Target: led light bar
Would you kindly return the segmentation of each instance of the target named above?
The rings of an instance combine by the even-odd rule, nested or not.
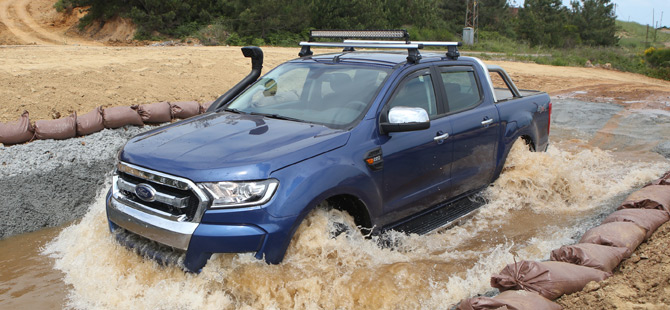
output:
[[[380,39],[384,38],[389,39],[402,39],[409,40],[409,35],[406,30],[310,30],[310,38],[357,38]]]

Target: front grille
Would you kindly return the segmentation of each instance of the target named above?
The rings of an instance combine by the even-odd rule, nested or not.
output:
[[[119,197],[131,204],[139,205],[145,208],[155,210],[161,213],[173,216],[175,220],[193,222],[199,222],[201,216],[207,202],[207,199],[201,191],[200,195],[195,192],[193,183],[179,178],[122,163],[120,163],[117,172],[118,179],[116,184],[118,189]],[[139,198],[134,189],[134,188],[141,184],[148,184],[156,191],[156,195],[160,195],[173,198],[166,201],[160,201],[157,199],[154,201],[147,201]],[[175,184],[184,184],[178,189]]]

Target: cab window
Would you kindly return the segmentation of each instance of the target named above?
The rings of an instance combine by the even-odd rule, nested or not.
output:
[[[432,118],[438,114],[435,93],[430,73],[427,73],[416,76],[404,81],[398,89],[394,96],[389,103],[388,110],[396,106],[415,107],[423,108],[428,114]]]
[[[456,69],[452,68],[441,71],[441,77],[445,92],[450,113],[469,109],[479,104],[482,99],[474,71],[466,67],[465,69]]]

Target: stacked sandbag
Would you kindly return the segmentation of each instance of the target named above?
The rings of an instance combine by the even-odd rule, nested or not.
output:
[[[508,290],[492,298],[480,296],[464,300],[459,304],[458,309],[461,310],[474,310],[497,309],[522,310],[560,310],[561,306],[536,293],[520,290]]]
[[[94,133],[100,131],[105,128],[103,120],[103,111],[101,107],[96,107],[96,108],[82,116],[78,116],[76,120],[76,131],[78,136],[82,136]]]
[[[564,294],[569,294],[582,290],[587,283],[593,281],[601,281],[611,276],[611,273],[588,267],[581,266],[563,262],[548,261],[546,262],[523,261],[510,264],[505,267],[500,274],[496,274],[491,277],[491,286],[502,291],[513,290],[524,290],[538,293],[544,297],[551,300],[555,299]]]
[[[16,144],[27,142],[33,139],[34,135],[34,129],[31,125],[28,111],[24,111],[17,121],[8,123],[0,123],[0,143],[7,145]]]
[[[626,247],[632,252],[645,240],[647,230],[634,223],[628,222],[610,222],[593,228],[587,231],[582,237],[579,243],[588,243],[619,247]]]
[[[171,105],[167,102],[158,102],[156,103],[140,105],[137,110],[137,112],[141,118],[144,123],[163,123],[170,122],[172,119]]]
[[[205,113],[214,102],[215,101],[208,101],[210,102],[206,102],[202,104],[200,111],[200,113]]]
[[[614,222],[630,222],[638,225],[646,230],[645,240],[649,238],[661,225],[670,220],[670,213],[663,210],[653,209],[621,209],[608,216],[603,222],[603,224]]]
[[[128,125],[143,126],[144,123],[141,117],[137,112],[138,106],[120,106],[116,107],[107,108],[103,110],[103,121],[105,128],[117,128]]]
[[[629,195],[618,209],[636,208],[658,209],[670,212],[670,188],[666,185],[649,185]]]
[[[77,118],[76,113],[74,113],[64,118],[51,120],[40,120],[36,121],[34,126],[35,134],[36,139],[51,139],[60,140],[67,139],[75,137],[77,133],[76,128],[76,122]]]
[[[551,260],[569,263],[582,266],[593,268],[607,272],[611,272],[615,268],[616,268],[623,259],[630,257],[632,252],[627,247],[618,247],[587,243],[576,244],[564,246],[551,252]]]
[[[199,114],[202,112],[200,111],[201,107],[197,101],[186,101],[184,102],[171,102],[170,105],[173,120],[174,119],[185,119]]]

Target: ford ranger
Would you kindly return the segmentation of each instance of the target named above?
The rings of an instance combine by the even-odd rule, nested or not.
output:
[[[270,263],[281,263],[294,233],[304,218],[318,205],[324,202],[349,213],[361,228],[372,232],[396,229],[412,233],[425,233],[450,223],[477,208],[466,197],[482,190],[498,177],[513,143],[522,138],[532,150],[545,151],[548,145],[551,105],[549,96],[544,92],[519,90],[501,67],[486,65],[477,58],[460,56],[456,42],[412,42],[405,32],[314,31],[309,41],[301,43],[300,57],[280,65],[259,79],[263,56],[259,47],[242,47],[243,55],[252,58],[252,73],[214,102],[206,113],[143,133],[131,139],[120,152],[112,186],[107,196],[106,207],[110,229],[119,236],[132,235],[181,254],[183,267],[198,273],[213,253],[235,253],[250,252]],[[341,52],[313,55],[312,47],[344,48]],[[428,46],[447,47],[447,53],[421,51]],[[341,42],[320,42],[315,37],[346,38]],[[361,40],[382,37],[402,39],[394,41]],[[492,77],[502,82],[494,86]]]

